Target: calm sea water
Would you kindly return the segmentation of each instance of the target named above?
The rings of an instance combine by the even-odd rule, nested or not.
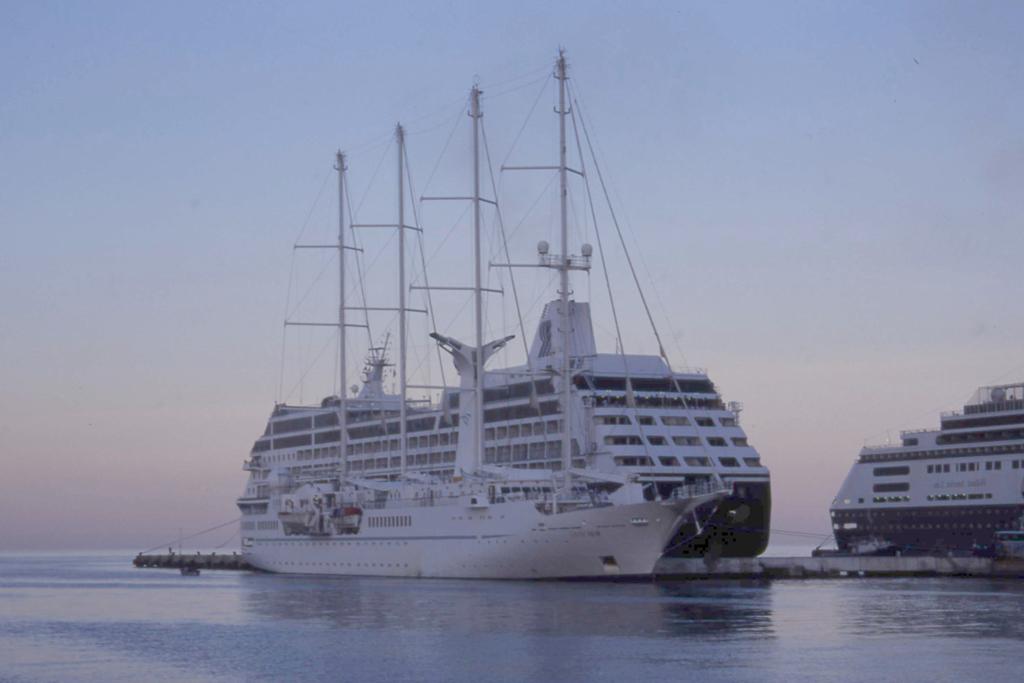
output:
[[[1024,581],[965,579],[863,579],[762,582],[691,582],[660,584],[549,583],[351,578],[329,579],[217,572],[186,578],[170,570],[132,569],[129,555],[0,555],[0,681],[240,681],[244,680],[353,681],[788,681],[1016,681],[1024,678]]]

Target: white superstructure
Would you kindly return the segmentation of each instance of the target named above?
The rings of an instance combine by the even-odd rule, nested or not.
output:
[[[407,401],[404,251],[403,131],[398,126],[400,211],[393,227],[399,234],[398,359],[399,394],[384,391],[383,374],[389,363],[387,342],[371,351],[360,392],[354,396],[329,397],[317,406],[277,405],[245,468],[251,475],[241,498],[243,551],[250,564],[273,572],[493,578],[541,578],[649,574],[663,551],[753,555],[766,544],[769,505],[768,474],[739,424],[739,405],[725,404],[704,372],[675,372],[663,357],[597,353],[588,304],[570,299],[570,272],[590,269],[591,247],[582,244],[579,256],[569,254],[566,208],[566,77],[564,56],[559,57],[556,70],[560,91],[561,256],[541,243],[537,266],[559,271],[559,298],[547,303],[524,366],[483,371],[488,358],[511,339],[483,340],[480,226],[479,145],[479,90],[474,87],[470,99],[474,133],[474,177],[473,202],[475,259],[475,339],[473,345],[435,333],[430,336],[452,357],[460,379],[459,388],[443,388],[438,405],[427,407]],[[342,207],[337,250],[345,255],[344,156],[338,154],[339,194]],[[341,384],[344,388],[346,307],[339,309]]]

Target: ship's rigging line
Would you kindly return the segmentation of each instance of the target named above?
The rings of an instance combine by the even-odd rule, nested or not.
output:
[[[901,424],[911,429],[915,428],[911,425],[924,417],[946,410],[951,402],[947,402],[925,413],[921,413],[913,417],[903,420]],[[984,386],[991,386],[1000,384],[1006,378],[1012,376],[1017,375],[1024,370],[1024,365],[1010,369],[1010,371],[1003,373],[998,377],[985,383]],[[864,445],[869,445],[875,438],[885,434],[887,441],[891,443],[891,432],[896,431],[904,431],[899,427],[889,428],[870,434],[864,438]]]
[[[140,554],[146,554],[165,547],[171,547],[175,544],[187,540],[218,530],[229,525],[237,523],[241,521],[241,517],[237,517],[231,520],[203,530],[185,537],[179,537],[172,540],[142,551]]]
[[[615,227],[625,257],[638,293],[659,347],[659,352],[668,367],[669,374],[678,391],[682,393],[668,357],[661,342],[661,338],[633,263],[630,252],[625,240],[615,213],[594,148],[583,117],[583,112],[578,100],[574,96],[570,114],[583,177],[602,264],[609,292],[609,297],[616,328],[617,340],[622,354],[627,391],[627,405],[631,403],[635,415],[637,408],[632,397],[632,384],[619,325],[602,243],[597,222],[589,178],[585,170],[585,161],[577,123],[576,110],[579,109],[579,122],[602,189],[609,215]],[[683,399],[683,407],[699,438],[702,427],[696,423],[688,400]],[[700,443],[703,453],[708,454],[708,447],[704,438],[700,438]],[[646,456],[651,459],[652,455],[644,437],[643,442]],[[643,427],[637,419],[639,431],[643,434]]]
[[[218,550],[225,546],[239,535],[240,531],[237,529],[230,534],[225,541],[218,545],[213,549]]]
[[[325,189],[332,172],[329,170],[326,174],[295,239],[295,244],[300,240]],[[282,400],[285,366],[285,357],[287,326],[282,326],[282,336],[280,370],[278,386],[278,394],[276,402]],[[295,260],[295,250],[293,249],[289,267],[289,272],[284,315],[284,319],[288,320],[291,293],[293,284]]]
[[[628,265],[650,325],[659,347],[659,353],[668,365],[671,372],[671,364],[662,343],[661,337],[656,325],[646,298],[636,272],[633,262],[618,221],[600,167],[596,162],[593,147],[582,111],[581,110],[579,117],[582,130],[587,143],[591,158],[595,159],[595,170],[607,204],[610,216],[618,236]],[[575,109],[580,107],[578,101],[574,98]]]
[[[614,178],[609,178],[608,183],[611,187],[611,193],[615,194],[619,205],[624,208],[624,220],[636,248],[636,253],[654,293],[654,298],[660,309],[661,315],[669,329],[673,343],[685,366],[689,365],[684,351],[678,340],[679,335],[675,331],[672,325],[672,318],[668,313],[655,282],[631,224],[626,206],[614,184]],[[577,85],[568,84],[573,93],[573,102],[578,106],[583,97]],[[581,121],[589,146],[591,143],[586,124],[582,119],[582,107],[581,110]],[[596,150],[591,148],[591,156],[597,164]],[[616,218],[615,223],[621,239],[621,232]],[[595,141],[594,147],[600,147]],[[604,189],[607,197],[608,190]],[[604,188],[604,180],[602,179],[602,185]]]
[[[498,227],[502,238],[501,245],[507,260],[511,260],[508,245],[508,237],[498,201],[498,187],[494,176],[493,165],[485,130],[481,120],[481,133],[492,191]],[[468,209],[459,216],[429,259],[425,258],[423,238],[421,232],[419,240],[421,267],[428,298],[428,309],[431,313],[431,320],[435,330],[438,329],[427,278],[427,267],[450,237]],[[528,372],[532,374],[527,338],[518,291],[514,275],[510,273],[510,283],[512,287],[518,325],[527,361]],[[516,137],[516,142],[528,123],[547,86],[547,82],[551,77],[549,73],[543,77],[514,88],[518,90],[541,81],[545,82],[533,103],[524,123]],[[458,127],[458,118],[452,128],[427,181],[427,187],[431,183],[450,144]],[[406,151],[405,170],[409,185],[410,193],[414,195],[411,173]],[[443,361],[440,355],[440,347],[436,347],[442,375],[442,385],[447,386]],[[553,174],[551,179],[534,202],[534,207],[544,195],[556,176]],[[415,197],[412,202],[414,221],[419,226],[419,217],[417,213]],[[455,313],[455,318],[459,317],[469,302],[468,298]],[[516,228],[525,223],[525,217]],[[422,364],[413,370],[418,371]]]
[[[328,268],[333,262],[333,256],[325,259],[319,272],[293,307],[291,305],[291,297],[294,281],[295,251],[294,248],[290,264],[284,319],[282,335],[280,371],[277,402],[284,402],[303,381],[316,361],[309,365],[299,381],[291,389],[286,395],[284,392],[284,381],[287,352],[287,323],[303,304]],[[293,244],[299,243],[319,202],[327,183],[334,169],[328,171],[300,229]],[[372,176],[354,213],[359,212],[390,149],[388,145],[379,159]],[[360,252],[356,252],[356,260],[364,308],[366,308],[365,286],[362,271]],[[366,327],[371,347],[373,339],[369,322],[367,318]],[[353,214],[351,202],[348,207],[351,226]],[[317,361],[322,355],[324,348],[316,356]],[[339,387],[339,391],[346,391],[345,387]],[[356,240],[355,229],[352,229],[353,236]],[[360,246],[357,240],[353,246]],[[348,187],[346,179],[346,192]]]
[[[639,410],[635,402],[632,398],[632,382],[629,365],[626,355],[616,306],[607,266],[603,244],[601,237],[589,179],[586,169],[586,164],[578,129],[576,115],[577,104],[570,108],[570,117],[580,165],[580,174],[583,178],[586,196],[596,239],[613,319],[619,353],[621,358],[627,390],[627,410],[631,409],[642,441],[645,456],[653,463],[653,458],[643,424],[639,417]],[[595,170],[598,162],[593,158]]]
[[[483,118],[481,118],[480,125],[482,141],[493,195],[495,199],[495,206],[497,222],[501,235],[504,254],[506,261],[512,263],[503,218],[498,201],[498,191],[493,169],[493,165],[489,150],[488,140]],[[532,375],[533,371],[517,286],[513,270],[509,268],[510,281],[516,313],[528,371]]]
[[[508,153],[501,163],[501,166],[506,165],[518,143],[541,99],[546,91],[551,80],[553,80],[553,75],[549,73],[544,79],[544,84],[540,89],[522,125],[511,143]]]
[[[461,119],[462,107],[453,118],[453,123],[446,141],[436,160],[435,164],[428,177],[423,188],[424,194],[430,186],[449,147],[458,128],[458,125]]]
[[[480,85],[482,96],[485,90],[497,89],[516,82],[526,79],[530,80],[505,90],[500,90],[497,94],[501,95],[521,89],[539,81],[544,78],[550,77],[551,71],[550,64],[546,63],[528,71],[521,73],[517,76],[512,77],[499,81],[485,83]],[[534,77],[539,75],[539,79]]]
[[[381,145],[388,140],[376,165],[373,173],[354,211],[351,202],[348,203],[348,212],[351,226],[354,222],[354,215],[360,212],[394,142],[389,136],[356,147],[352,151],[367,151]],[[286,297],[285,320],[290,320],[304,303],[332,263],[332,258],[325,259],[322,267],[298,301],[291,305],[291,295],[294,284],[294,270],[295,264],[293,251],[289,272],[289,279]],[[541,77],[491,94],[491,98],[499,97],[544,82],[532,104],[528,114],[516,136],[509,153],[511,153],[528,124],[552,77],[549,71]],[[296,383],[287,394],[284,394],[284,381],[287,353],[287,324],[282,332],[281,358],[278,388],[278,402],[283,401],[299,387],[325,351],[327,346],[322,347]],[[360,251],[355,254],[360,292],[364,310],[368,306],[365,288],[365,270],[371,267],[387,249],[391,242],[390,238],[381,248],[369,264],[365,264],[365,256],[360,256]],[[428,280],[423,236],[421,231],[418,235],[418,244],[428,307],[434,329],[438,329]],[[297,244],[304,233],[326,187],[332,172],[328,171],[311,206],[295,240]],[[405,172],[409,183],[410,196],[415,225],[420,228],[408,158],[407,150],[404,155]],[[517,316],[527,358],[529,358],[527,340],[524,329],[521,307],[518,300],[518,293],[514,292]],[[459,118],[456,114],[455,121],[438,161],[433,170],[427,184],[431,182],[439,166],[441,158],[451,142],[458,127]],[[436,348],[443,387],[448,385],[440,348]],[[407,134],[416,135],[435,130],[449,121],[447,115],[443,122]],[[498,217],[505,253],[508,254],[507,241],[508,237],[498,209]],[[364,311],[365,323],[370,346],[374,343],[368,312]],[[499,82],[499,86],[514,82],[537,73],[538,69],[514,78]],[[488,168],[495,197],[497,197],[497,190],[488,150]],[[416,118],[412,122],[426,120],[446,109],[447,106]],[[360,247],[355,229],[351,229],[355,246]],[[460,112],[465,104],[464,98],[459,98]],[[512,233],[513,235],[526,220],[525,217]],[[338,387],[338,392],[347,391],[346,387]],[[512,288],[516,289],[514,276],[512,276]],[[346,190],[349,191],[347,178],[345,178]],[[454,231],[454,224],[448,235]]]
[[[390,131],[355,146],[346,148],[346,152],[350,154],[365,152],[386,144],[394,144],[394,133]],[[531,77],[542,71],[548,72],[549,67],[543,66],[523,73],[518,76],[494,83],[484,84],[480,86],[486,89],[495,88],[527,78]],[[457,101],[449,99],[449,102],[429,112],[410,119],[404,119],[408,126],[434,117],[440,113],[445,112]],[[551,74],[547,73],[543,76],[494,93],[493,97],[501,96],[512,93],[549,78]],[[435,130],[443,125],[448,120],[446,119],[437,124],[413,131],[406,131],[406,135],[418,135]],[[457,100],[461,108],[465,101],[464,97]]]
[[[416,198],[408,158],[408,147],[404,144],[403,149],[404,163],[414,223],[420,229],[417,233],[417,240],[422,272],[423,283],[425,288],[424,292],[431,323],[435,331],[438,330],[426,265],[422,225],[420,224]],[[435,345],[443,388],[448,388],[442,354],[441,345]],[[429,376],[429,362],[427,366],[428,370],[427,384],[431,384]],[[415,272],[410,284],[415,280]]]
[[[338,341],[332,337],[328,337],[320,349],[309,363],[296,382],[292,386],[286,395],[282,398],[282,402],[286,402],[287,398],[291,396],[295,393],[296,389],[300,389],[303,385],[306,378],[309,374],[316,366],[326,350],[332,343]],[[302,395],[300,390],[300,404],[302,401]]]
[[[358,235],[358,231],[351,227],[356,221],[352,210],[351,201],[346,204],[348,210],[349,222],[349,230],[352,235],[353,241],[353,246],[357,248],[354,253],[357,271],[357,278],[360,289],[362,302],[364,309],[368,308],[365,284],[365,272],[363,266],[363,246]],[[364,310],[364,319],[369,345],[373,346],[374,340],[371,328],[369,312]],[[347,196],[351,196],[348,183],[347,173],[343,175],[344,188]],[[341,391],[347,391],[347,388],[342,386]]]

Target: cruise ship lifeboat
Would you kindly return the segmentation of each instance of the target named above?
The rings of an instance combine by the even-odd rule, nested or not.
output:
[[[362,516],[362,509],[358,507],[348,506],[336,510],[332,520],[335,531],[339,534],[353,534],[358,533],[360,527]]]
[[[331,533],[329,513],[329,501],[318,491],[305,491],[301,490],[290,495],[282,496],[278,516],[286,535],[327,535]]]

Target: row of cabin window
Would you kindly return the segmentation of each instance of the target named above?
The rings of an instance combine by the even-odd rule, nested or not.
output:
[[[595,423],[606,425],[629,425],[633,423],[631,417],[627,415],[600,415],[595,417]],[[686,426],[691,425],[690,417],[680,416],[660,416],[661,425],[670,426]],[[635,423],[645,426],[655,426],[655,416],[647,415],[638,415]],[[703,416],[694,418],[697,425],[704,427],[715,427],[714,418]],[[722,417],[717,420],[721,427],[737,427],[737,420],[733,417]]]
[[[988,412],[995,412],[1024,409],[1024,401],[1019,398],[1015,398],[1011,396],[1007,400],[996,402],[991,402],[965,406],[964,413],[966,415],[976,414]],[[1009,391],[1013,391],[1018,388],[1008,389]]]
[[[980,463],[957,463],[955,472],[976,472],[980,470]],[[928,465],[928,474],[943,474],[950,471],[948,463],[943,465]],[[997,471],[1002,469],[1002,462],[998,460],[990,460],[985,462],[985,472]],[[1013,469],[1018,470],[1024,467],[1024,460],[1014,460],[1009,462]]]
[[[411,526],[411,521],[412,517],[409,515],[395,515],[393,516],[370,516],[368,519],[368,526],[372,528],[383,528],[406,527]]]
[[[554,434],[561,433],[561,420],[550,420],[533,423],[526,423],[490,428],[486,428],[484,436],[485,440],[500,440],[510,438],[528,437],[533,435]]]
[[[245,521],[241,522],[241,530],[276,530],[278,527],[278,520],[265,520],[263,521]]]
[[[931,494],[927,495],[927,500],[932,501],[955,500],[968,500],[991,499],[994,495],[990,493],[956,493],[952,494]],[[885,502],[909,502],[911,498],[907,495],[901,496],[875,496],[872,501],[876,503]]]
[[[638,435],[609,435],[604,437],[604,444],[609,445],[643,445],[643,438]],[[671,437],[673,445],[684,446],[701,446],[700,437],[675,435]],[[646,437],[647,443],[652,446],[668,446],[665,436],[651,435]],[[706,437],[707,445],[715,447],[725,447],[729,445],[724,437]],[[748,446],[748,441],[746,437],[735,437],[731,439],[733,446],[744,447]]]
[[[509,438],[516,438],[534,435],[560,433],[561,429],[561,420],[551,420],[546,422],[528,423],[505,427],[491,428],[485,429],[485,439],[489,440]],[[419,436],[407,436],[409,449],[436,447],[458,443],[458,432],[452,431]],[[395,451],[399,450],[400,439],[391,439],[384,441],[360,442],[349,444],[347,448],[348,455],[358,455],[364,453],[377,453],[383,450]]]
[[[645,395],[635,396],[630,400],[626,395],[583,395],[583,404],[589,407],[608,407],[612,406],[626,408],[639,407],[644,408],[667,409],[716,410],[726,410],[725,404],[718,398],[674,397]]]
[[[972,462],[970,463],[958,463],[955,471],[962,472],[967,472],[980,471],[980,463]],[[927,473],[950,473],[950,464],[936,464],[927,466]],[[985,471],[1000,471],[1002,468],[1002,461],[985,461],[984,466]],[[1014,459],[1011,463],[1012,469],[1020,469],[1023,461]]]
[[[948,434],[944,433],[936,437],[936,444],[946,444],[985,441],[993,441],[1019,439],[1024,439],[1024,429],[1004,429],[998,430]]]
[[[408,449],[415,449],[458,444],[458,432],[441,432],[443,433],[420,436],[413,436],[407,437]],[[349,455],[370,454],[385,451],[396,451],[400,449],[400,439],[390,439],[386,441],[359,442],[348,444],[347,451]]]
[[[955,508],[951,506],[939,507],[934,506],[908,511],[893,511],[879,510],[871,511],[868,521],[872,519],[885,521],[885,519],[890,517],[902,519],[931,519],[939,517],[962,517],[967,515],[973,518],[984,516],[1000,516],[1004,517],[1008,514],[1006,510],[993,507]],[[831,511],[832,518],[840,520],[847,519],[863,519],[863,511]],[[864,503],[863,499],[859,499],[858,503]],[[1014,517],[1015,523],[1018,518]]]
[[[312,427],[312,418],[302,417],[268,424],[268,433],[278,434],[307,430]],[[490,422],[519,417],[528,417],[532,415],[530,406],[513,406],[513,407],[487,411],[486,421]],[[274,439],[272,448],[285,448],[310,445],[315,440],[311,434],[299,434]],[[516,438],[513,432],[519,431],[524,435],[536,434],[536,428],[545,423],[539,423],[531,429],[530,425],[512,425],[508,427],[508,437],[499,434],[506,427],[491,428],[486,431],[492,435],[484,438]],[[378,423],[370,426],[350,428],[350,437],[358,438],[383,434],[383,429]],[[434,417],[408,420],[408,431],[422,431],[434,427]],[[626,415],[597,416],[597,424],[608,424],[627,425],[632,424],[631,418]],[[661,424],[668,426],[686,426],[691,424],[690,418],[683,416],[661,416]],[[339,437],[336,430],[329,433],[317,434],[315,439],[317,443],[337,441]],[[715,427],[714,418],[703,416],[694,418],[696,425],[704,427]],[[721,427],[733,427],[738,425],[735,417],[722,417],[717,421]],[[655,425],[655,416],[639,415],[636,424],[651,426]],[[253,450],[257,452],[270,449],[272,444],[268,439],[255,443]],[[542,415],[557,412],[557,402],[542,404]],[[397,433],[397,423],[388,423],[387,433]],[[320,418],[325,416],[318,416],[316,427],[328,426]],[[445,437],[447,433],[439,435]],[[430,438],[437,438],[436,434]]]
[[[302,450],[276,454],[261,454],[254,457],[254,464],[259,465],[274,463],[297,461],[307,461],[325,459],[336,459],[338,456],[338,447],[326,447],[324,448],[318,448]],[[255,461],[258,456],[259,460]]]
[[[1024,443],[1020,444],[965,448],[955,448],[940,450],[907,451],[886,453],[865,453],[860,457],[860,462],[873,462],[891,460],[907,460],[964,457],[978,455],[986,455],[1008,453],[1024,453]]]
[[[617,466],[653,466],[654,462],[650,456],[615,456],[614,460]],[[683,461],[687,466],[696,467],[712,467],[712,462],[711,458],[700,456],[683,457]],[[735,468],[741,466],[740,461],[733,457],[719,457],[717,462],[723,467]],[[680,466],[679,458],[672,456],[659,456],[658,461],[662,466],[671,467]],[[742,459],[744,464],[750,467],[761,467],[760,459],[756,457],[747,457]]]
[[[491,463],[499,463],[528,460],[540,460],[548,458],[561,458],[562,446],[561,441],[548,441],[546,442],[534,442],[527,444],[516,444],[507,446],[491,447],[485,448],[484,462]]]
[[[953,494],[930,494],[926,497],[929,501],[962,500],[993,499],[993,493],[955,493]]]
[[[1004,522],[972,523],[956,522],[950,523],[911,523],[889,524],[875,524],[867,523],[863,524],[863,529],[869,532],[886,531],[901,531],[917,529],[979,529],[1016,530],[1015,524]],[[860,528],[861,524],[857,522],[848,522],[841,524],[833,524],[833,528],[837,530],[850,530]]]
[[[451,463],[455,461],[455,451],[411,454],[407,456],[407,465],[425,465]],[[356,460],[349,462],[349,468],[356,471],[374,469],[393,468],[401,466],[401,457],[387,457],[374,459]]]
[[[309,417],[293,418],[269,422],[265,431],[265,435],[277,435],[295,432],[308,431],[313,428],[318,429],[331,426],[337,426],[338,422],[337,412],[332,412]],[[407,431],[422,431],[435,428],[436,424],[436,417],[432,416],[428,418],[412,418],[407,420]],[[398,423],[393,423],[391,431],[398,431]]]

